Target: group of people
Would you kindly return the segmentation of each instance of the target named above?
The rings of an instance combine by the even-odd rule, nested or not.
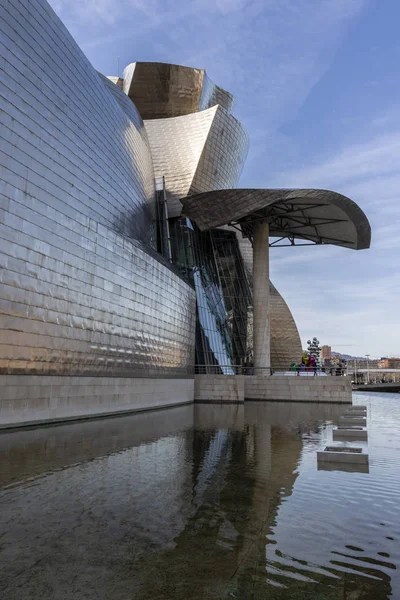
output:
[[[295,363],[292,363],[290,369],[292,371],[296,371],[299,376],[301,372],[308,371],[313,372],[315,377],[317,375],[318,365],[316,360],[314,356],[309,356],[303,353],[302,360],[299,364]]]
[[[313,372],[314,376],[317,376],[317,371],[320,370],[328,374],[332,375],[341,376],[345,374],[346,366],[345,361],[341,361],[339,364],[326,366],[321,367],[314,356],[308,356],[307,354],[303,354],[301,362],[298,364],[294,362],[290,365],[290,370],[297,372],[297,375],[301,375],[299,374],[306,371]]]

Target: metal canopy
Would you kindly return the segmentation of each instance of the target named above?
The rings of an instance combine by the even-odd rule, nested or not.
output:
[[[262,222],[269,223],[270,236],[278,239],[272,242],[271,246],[282,245],[331,244],[359,250],[370,247],[371,231],[367,217],[356,203],[341,194],[327,190],[311,189],[232,189],[228,190],[217,190],[188,197],[182,200],[184,215],[194,220],[201,230],[213,229],[225,225],[230,225],[241,230],[243,236],[252,240],[255,225]]]

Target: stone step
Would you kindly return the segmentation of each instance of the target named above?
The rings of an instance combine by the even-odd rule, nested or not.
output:
[[[341,463],[349,464],[366,465],[368,464],[368,454],[363,453],[361,448],[334,446],[328,446],[322,451],[317,452],[317,458],[318,462]]]
[[[339,427],[333,430],[332,437],[333,441],[344,440],[368,440],[368,431],[360,427],[355,427],[349,428]]]
[[[365,427],[366,425],[366,419],[361,417],[355,418],[345,417],[341,416],[339,420],[340,425],[348,425],[361,426]]]
[[[336,471],[356,473],[369,473],[369,464],[361,464],[332,462],[318,461],[317,464],[317,471]]]

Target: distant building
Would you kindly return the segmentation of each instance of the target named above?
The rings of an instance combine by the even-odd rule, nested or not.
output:
[[[377,361],[377,367],[380,369],[386,369],[390,368],[391,369],[400,368],[400,358],[396,358],[392,357],[393,358],[381,358],[381,359]]]
[[[323,345],[321,351],[321,356],[322,360],[331,359],[331,347],[327,345]]]
[[[372,369],[378,368],[378,363],[379,361],[375,359],[370,359],[368,360],[364,359],[366,360],[361,360],[357,362],[358,368],[367,368],[367,364],[369,368]]]

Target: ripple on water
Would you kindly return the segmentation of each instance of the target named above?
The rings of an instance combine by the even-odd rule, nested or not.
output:
[[[400,399],[398,395],[357,394],[355,403],[368,405],[368,443],[364,445],[370,456],[370,473],[317,471],[316,451],[332,441],[332,430],[343,411],[342,406],[312,404],[248,403],[243,407],[198,405],[156,413],[0,435],[0,449],[7,460],[0,463],[1,500],[0,527],[0,589],[4,598],[30,600],[111,598],[115,600],[236,599],[358,599],[367,600],[400,599]]]
[[[307,576],[311,578],[316,574],[326,577],[342,574],[350,575],[355,586],[362,586],[365,598],[400,597],[400,582],[398,572],[400,561],[400,548],[392,543],[400,534],[400,465],[397,455],[400,450],[400,397],[375,396],[366,402],[363,395],[361,403],[369,404],[369,442],[367,447],[370,457],[370,472],[366,474],[316,471],[313,464],[313,452],[315,448],[315,436],[305,436],[299,477],[295,483],[289,504],[279,506],[275,525],[268,539],[274,541],[274,545],[267,548],[267,569],[273,566],[272,577],[276,576],[280,584],[288,585],[284,578],[293,579],[293,572],[299,569],[294,560],[299,557],[307,561]],[[326,423],[319,437],[321,448],[329,436],[331,425]],[[387,536],[387,528],[394,535]],[[321,567],[326,568],[322,574]]]

